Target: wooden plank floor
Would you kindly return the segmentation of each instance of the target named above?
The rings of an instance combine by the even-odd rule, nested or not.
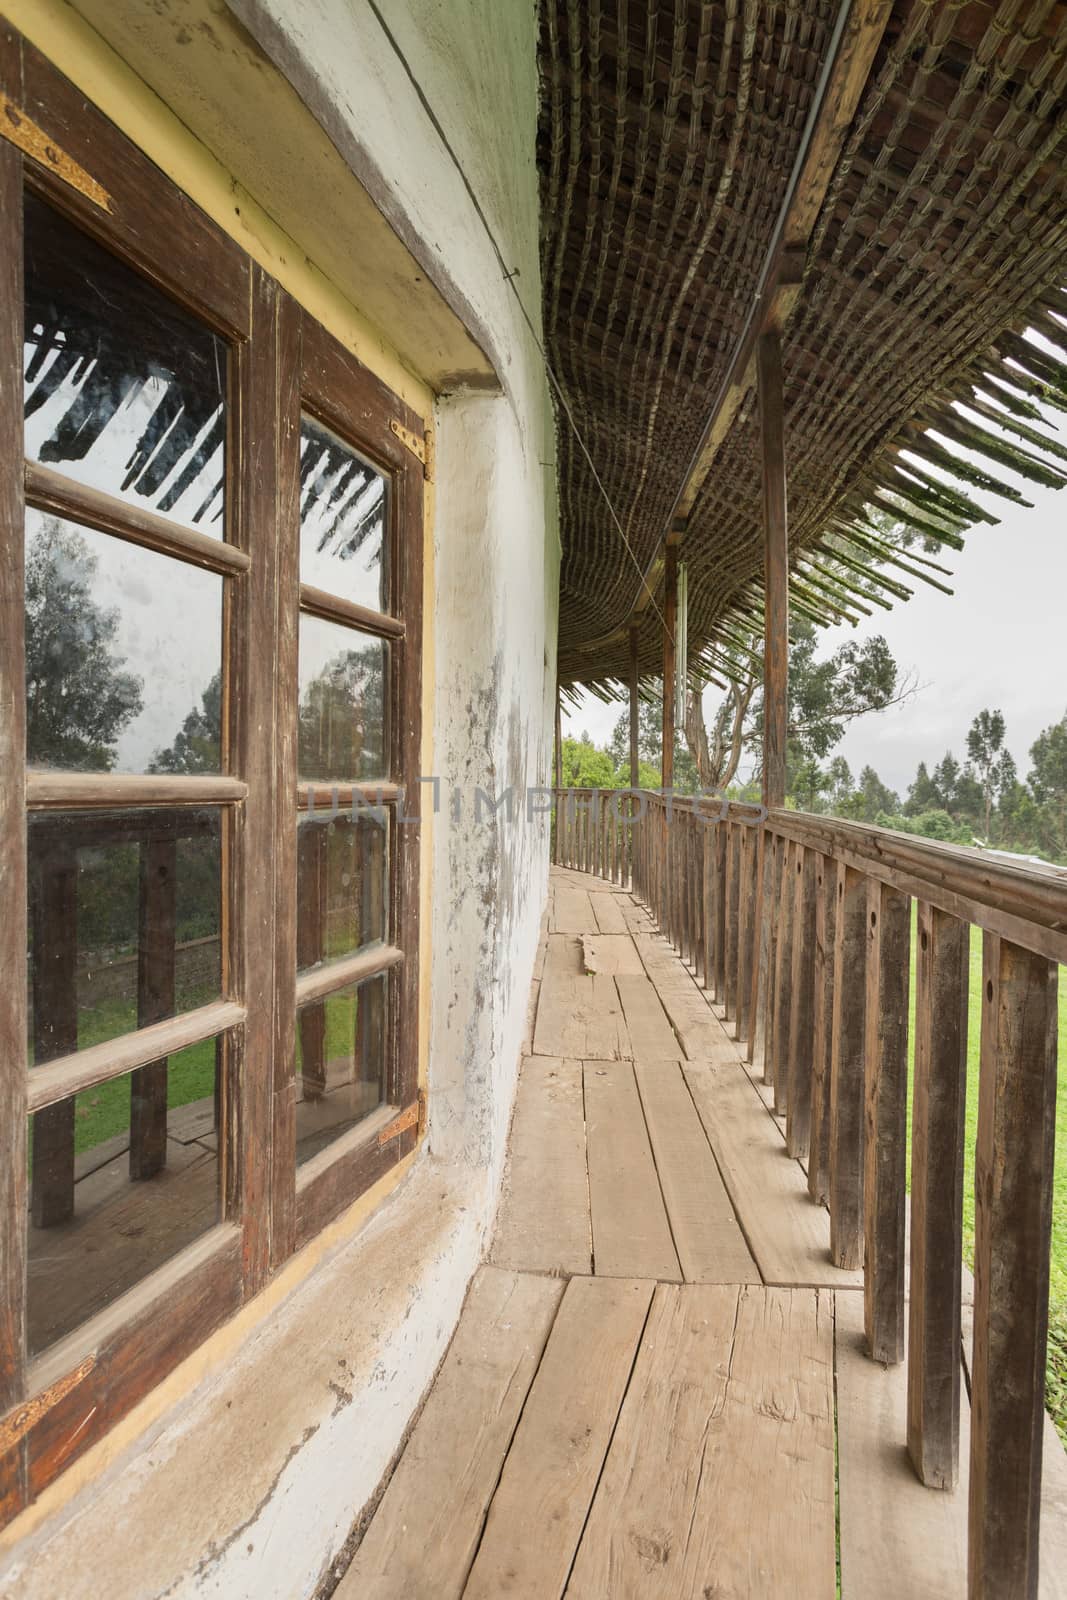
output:
[[[495,1238],[431,1393],[338,1593],[340,1600],[560,1600],[765,1600],[834,1600],[839,1574],[841,1600],[932,1600],[966,1593],[966,1493],[923,1490],[909,1468],[903,1443],[904,1367],[886,1370],[863,1354],[861,1276],[831,1267],[827,1212],[809,1201],[803,1168],[786,1153],[782,1123],[702,989],[630,895],[582,873],[554,870]],[[1067,1525],[1067,1459],[1048,1430],[1041,1600],[1063,1600]]]

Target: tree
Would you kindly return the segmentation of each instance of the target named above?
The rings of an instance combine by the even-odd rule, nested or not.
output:
[[[185,718],[172,746],[155,754],[149,771],[165,773],[218,773],[221,769],[221,673],[216,673],[204,690],[199,707],[194,707]]]
[[[329,660],[305,688],[299,711],[298,740],[298,768],[302,774],[319,781],[370,780],[380,777],[385,770],[382,650],[376,642],[361,649],[343,650]]]
[[[611,754],[594,746],[588,735],[584,733],[577,739],[570,737],[564,738],[562,748],[562,774],[564,787],[611,789],[615,787],[615,766]]]
[[[941,798],[937,786],[930,776],[925,761],[920,761],[916,773],[916,777],[909,789],[908,796],[903,809],[905,815],[918,816],[940,808]]]
[[[863,808],[863,820],[873,822],[879,813],[897,813],[900,809],[899,797],[883,783],[874,768],[867,764],[861,771],[859,781],[858,792],[862,798]]]
[[[49,518],[34,539],[27,554],[25,578],[26,705],[27,713],[26,747],[28,764],[78,770],[111,770],[117,758],[116,740],[142,709],[142,679],[123,670],[126,661],[113,650],[120,619],[117,609],[99,606],[92,593],[98,562],[81,532]]]
[[[1016,780],[1015,762],[1004,747],[1005,721],[1000,709],[992,711],[982,709],[975,718],[967,735],[967,747],[969,759],[968,775],[976,781],[980,788],[984,839],[989,840],[991,815],[994,797]]]
[[[1041,852],[1060,860],[1067,855],[1067,713],[1060,721],[1043,730],[1030,748],[1031,770],[1029,776],[1029,785],[1037,810],[1032,820]]]
[[[810,761],[820,762],[844,735],[846,725],[856,717],[900,701],[914,691],[909,681],[901,684],[896,663],[883,636],[844,644],[823,660],[816,658],[817,629],[805,620],[795,620],[789,660],[788,764],[791,788],[803,772],[806,794],[812,798]],[[744,751],[750,751],[760,765],[763,715],[760,640],[752,635],[720,649],[715,667],[726,679],[726,693],[716,706],[709,727],[705,720],[702,693],[691,690],[687,698],[684,734],[702,788],[722,790],[734,781]]]
[[[958,761],[949,751],[933,770],[932,781],[934,793],[933,797],[938,807],[952,813],[957,807],[960,794],[961,769]]]
[[[642,777],[642,787],[657,788],[661,786],[663,725],[661,680],[653,680],[648,686],[648,696],[638,701],[638,760],[654,770],[654,782],[647,785]],[[674,760],[674,790],[684,793],[696,792],[700,784],[696,765],[689,751],[682,742],[676,729]],[[613,731],[609,750],[624,787],[629,785],[629,709],[617,721]]]

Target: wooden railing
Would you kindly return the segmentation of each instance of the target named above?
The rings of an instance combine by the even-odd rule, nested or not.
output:
[[[973,1600],[1036,1597],[1054,1155],[1058,964],[1067,963],[1067,871],[1006,861],[982,852],[818,816],[662,795],[557,790],[554,859],[631,887],[702,982],[773,1094],[791,1154],[807,1163],[810,1198],[829,1207],[831,1257],[843,1269],[863,1268],[866,1342],[870,1357],[888,1365],[907,1359],[907,1447],[917,1476],[930,1487],[952,1488],[959,1476],[963,1171],[972,926],[982,935],[979,1095],[975,1165],[974,1334],[970,1356],[969,1593]],[[910,1285],[904,1290],[912,937],[916,976],[910,1211]]]

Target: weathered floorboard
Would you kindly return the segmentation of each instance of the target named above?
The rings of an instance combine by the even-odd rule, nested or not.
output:
[[[476,1275],[449,1351],[406,1448],[350,1568],[335,1593],[340,1600],[458,1600],[468,1576],[501,1467],[565,1288],[559,1280],[483,1268]],[[412,1516],[417,1507],[418,1537],[412,1537]]]
[[[619,903],[619,896],[612,892],[591,892],[589,898],[599,932],[605,935],[613,935],[624,934],[628,931],[626,921]]]
[[[616,1059],[630,1055],[629,1041],[614,978],[610,974],[588,975],[582,971],[581,940],[578,936],[551,935],[542,979],[534,1035],[534,1054],[553,1057]]]
[[[743,1235],[678,1062],[636,1062],[635,1072],[664,1199],[681,1268],[687,1282],[721,1283],[760,1283],[759,1271]]]
[[[825,1600],[834,1593],[834,1481],[831,1323],[829,1297],[807,1290],[659,1285],[635,1369],[566,1593],[573,1600],[679,1600],[718,1595],[761,1597],[788,1593],[792,1600]]]
[[[634,940],[649,977],[690,1062],[705,1059],[722,1030],[692,976],[661,936],[635,934]]]
[[[588,974],[602,974],[644,976],[644,967],[631,936],[624,931],[619,934],[585,934],[581,939],[584,971]]]
[[[591,1238],[581,1062],[532,1056],[522,1063],[512,1124],[507,1169],[491,1259],[498,1266],[557,1275],[591,1273]]]
[[[966,1489],[934,1491],[919,1483],[904,1447],[907,1381],[903,1367],[887,1368],[867,1357],[862,1297],[851,1292],[835,1296],[841,1571],[841,1600],[963,1600],[966,1595]]]
[[[863,1284],[860,1272],[844,1272],[832,1266],[829,1254],[829,1223],[826,1211],[808,1198],[805,1176],[798,1162],[788,1157],[780,1127],[762,1106],[741,1066],[728,1055],[711,1067],[686,1067],[684,1071],[727,1189],[762,1276],[768,1284],[816,1285],[844,1287]],[[725,1052],[734,1048],[724,1039]]]
[[[679,1281],[682,1275],[672,1238],[631,1063],[587,1060],[584,1065],[588,1158],[594,1265],[597,1275]]]
[[[541,1363],[529,1393],[490,1511],[481,1544],[464,1593],[464,1600],[557,1600],[564,1590],[625,1393],[652,1298],[653,1284],[629,1280],[580,1278],[569,1282]]]
[[[684,1052],[664,1010],[652,983],[642,972],[641,976],[619,974],[615,980],[623,1009],[634,1059],[665,1060],[678,1060]]]

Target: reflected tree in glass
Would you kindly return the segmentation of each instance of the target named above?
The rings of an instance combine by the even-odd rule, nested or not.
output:
[[[215,773],[221,771],[221,673],[216,673],[204,690],[199,707],[195,705],[186,717],[171,746],[156,753],[148,769],[153,772],[178,774]]]
[[[98,605],[91,592],[98,564],[84,537],[70,526],[49,518],[27,548],[25,584],[27,759],[29,765],[73,769],[110,770],[115,764],[117,738],[143,708],[142,679],[124,670],[126,660],[115,652],[114,643],[119,624],[118,610]]]
[[[302,777],[312,780],[358,781],[386,776],[384,698],[384,646],[378,640],[362,648],[346,650],[334,655],[305,686],[299,710],[299,770]]]

